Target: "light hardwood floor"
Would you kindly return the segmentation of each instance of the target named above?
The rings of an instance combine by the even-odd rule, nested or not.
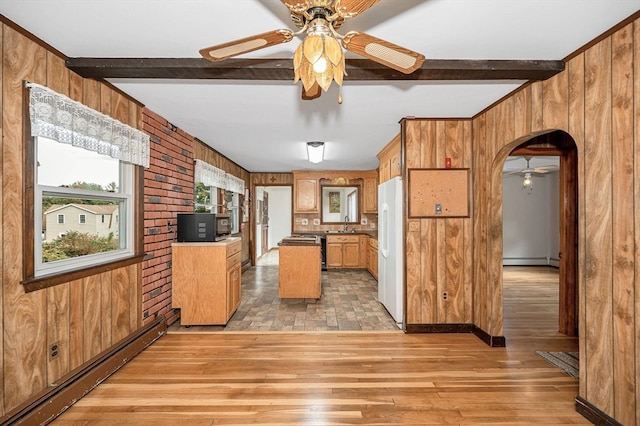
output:
[[[63,414],[54,425],[100,424],[157,425],[189,424],[194,425],[245,424],[266,425],[496,425],[591,424],[573,409],[579,382],[536,355],[535,350],[577,351],[577,340],[557,333],[557,279],[553,282],[554,269],[545,268],[532,275],[530,270],[505,270],[505,324],[506,348],[490,348],[472,334],[405,334],[400,331],[232,332],[171,331]],[[522,274],[529,281],[519,281],[516,274]]]

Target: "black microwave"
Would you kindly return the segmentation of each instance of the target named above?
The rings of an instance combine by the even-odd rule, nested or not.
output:
[[[177,242],[212,242],[224,240],[231,234],[231,220],[230,215],[226,214],[198,213],[181,213],[177,215]]]

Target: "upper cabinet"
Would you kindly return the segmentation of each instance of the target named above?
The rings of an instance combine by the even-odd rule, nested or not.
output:
[[[319,213],[319,186],[318,179],[307,177],[294,177],[294,213]]]
[[[293,171],[294,191],[294,214],[321,214],[321,223],[344,223],[347,216],[347,223],[360,223],[360,214],[377,213],[377,170],[351,170],[349,171]]]
[[[366,214],[377,213],[377,200],[378,180],[374,177],[369,178],[365,178],[363,182],[363,200],[362,211]]]
[[[387,181],[394,177],[402,175],[401,160],[401,141],[400,134],[399,134],[383,148],[378,155],[378,158],[380,162],[379,171],[379,184]]]

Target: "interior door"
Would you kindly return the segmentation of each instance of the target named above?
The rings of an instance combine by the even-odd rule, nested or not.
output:
[[[268,200],[268,193],[265,191],[263,195],[262,212],[261,211],[262,233],[261,243],[262,245],[261,250],[263,254],[268,252],[269,248],[269,242],[268,238],[269,234],[269,216],[268,211],[269,213]]]

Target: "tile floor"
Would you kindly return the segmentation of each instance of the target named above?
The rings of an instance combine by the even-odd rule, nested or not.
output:
[[[377,281],[365,270],[355,270],[343,269],[322,271],[322,295],[320,299],[279,299],[278,294],[278,249],[273,249],[259,259],[256,266],[243,271],[241,304],[226,326],[189,326],[190,331],[286,331],[399,330],[394,321],[377,299]],[[173,324],[172,329],[186,329],[178,324]]]

